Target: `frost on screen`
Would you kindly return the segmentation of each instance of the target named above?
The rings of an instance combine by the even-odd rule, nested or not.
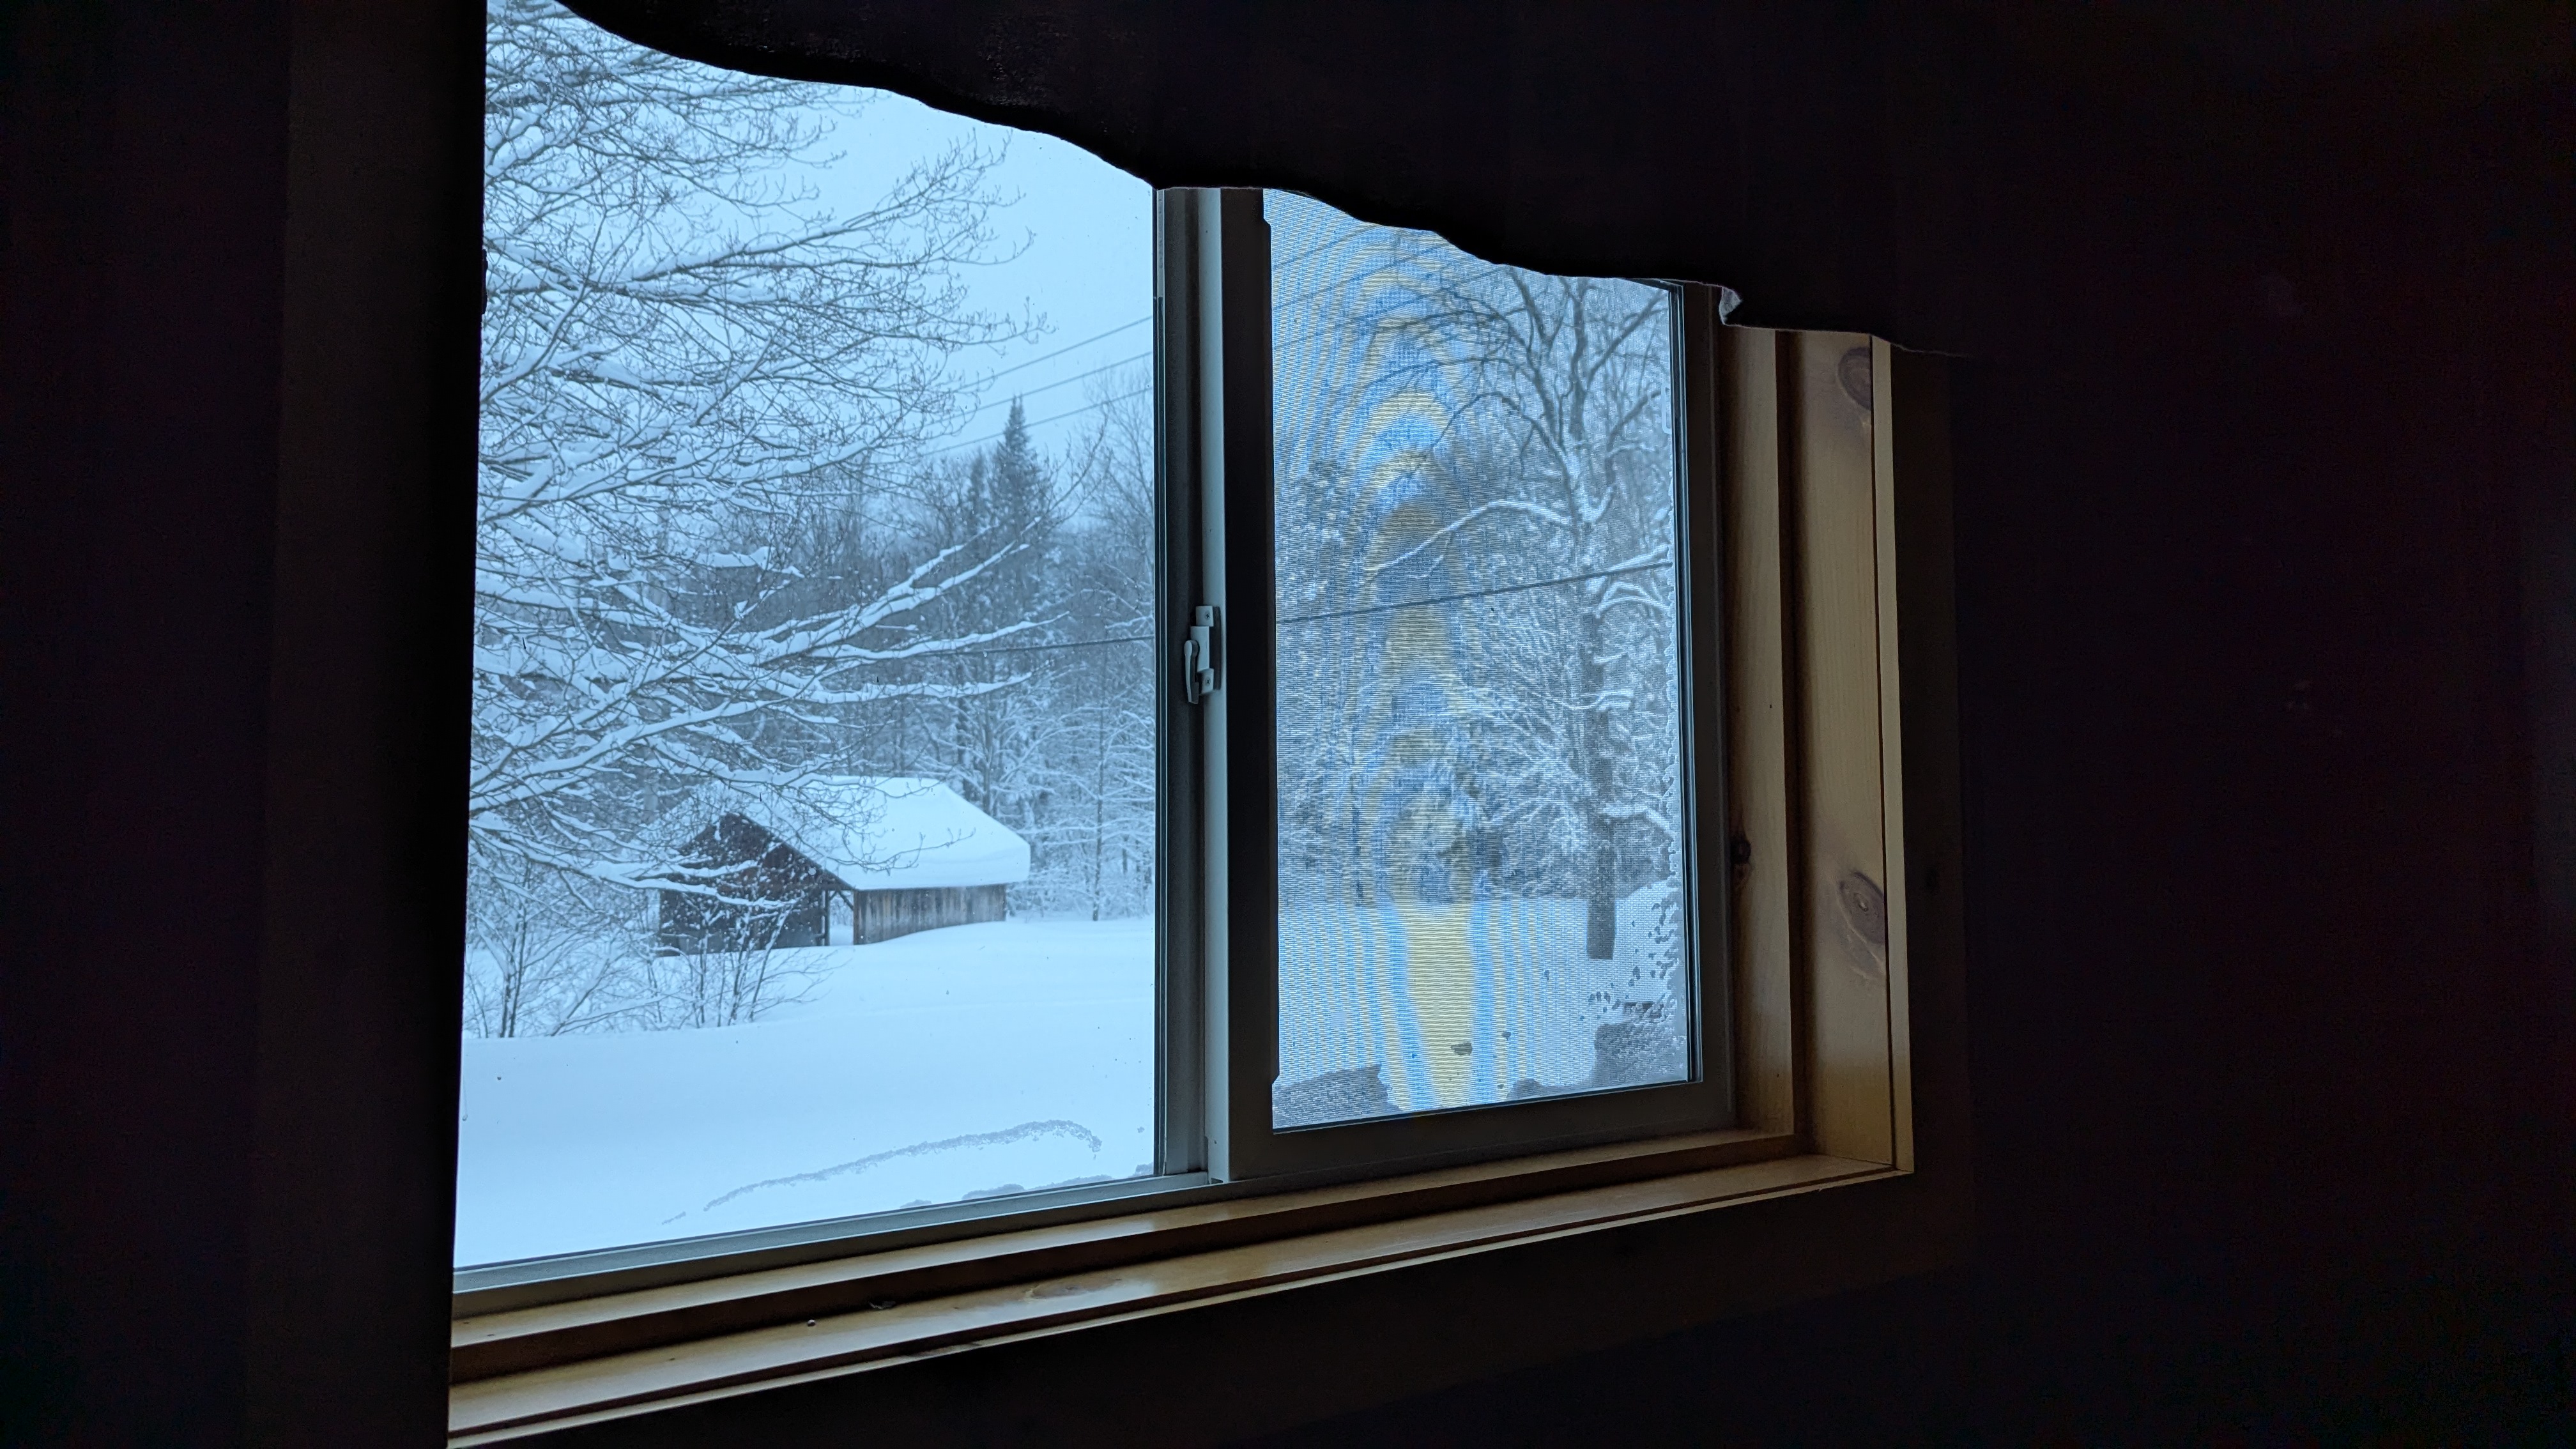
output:
[[[1280,860],[1280,1064],[1272,1117],[1280,1128],[1684,1079],[1688,1070],[1680,845],[1672,301],[1668,291],[1634,282],[1549,276],[1483,263],[1424,233],[1367,225],[1304,197],[1267,195],[1273,266]]]
[[[634,48],[543,0],[496,0],[489,12],[484,327],[457,1262],[483,1263],[938,1203],[1151,1170],[1155,727],[1151,683],[1150,192],[1065,144],[970,123],[885,95],[729,73]]]

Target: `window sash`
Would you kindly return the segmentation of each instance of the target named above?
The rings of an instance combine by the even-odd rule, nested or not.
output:
[[[1166,1001],[1202,1000],[1204,1077],[1185,1079],[1194,1062],[1184,1049],[1166,1051],[1164,1100],[1196,1108],[1206,1147],[1194,1153],[1186,1113],[1167,1114],[1163,1171],[1204,1170],[1217,1182],[1288,1175],[1402,1169],[1731,1125],[1734,1117],[1726,874],[1721,624],[1714,397],[1714,288],[1675,287],[1676,460],[1684,815],[1679,865],[1690,902],[1691,1079],[1675,1083],[1282,1130],[1272,1127],[1272,1088],[1278,1073],[1278,911],[1271,252],[1260,190],[1189,188],[1158,197],[1158,289],[1163,302],[1165,579],[1195,591],[1170,594],[1163,637],[1178,641],[1191,607],[1214,605],[1224,626],[1223,686],[1197,705],[1180,699],[1177,641],[1163,689],[1169,894],[1195,879],[1199,901],[1168,906],[1162,948]]]

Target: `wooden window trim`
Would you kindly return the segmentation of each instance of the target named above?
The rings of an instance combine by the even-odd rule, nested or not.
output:
[[[1247,1334],[1320,1370],[1207,1403],[1210,1434],[1253,1432],[1500,1369],[1958,1261],[1967,1252],[1969,1204],[1950,599],[1946,374],[1940,364],[1856,335],[1721,329],[1713,337],[1728,573],[1727,670],[1735,889],[1738,1128],[1176,1206],[1143,1206],[1075,1222],[870,1252],[458,1317],[452,1338],[451,1443],[581,1436],[585,1426],[659,1415],[704,1429],[751,1405],[811,1404],[831,1423],[871,1396],[965,1421],[993,1408],[939,1368],[964,1351],[1039,1377],[1101,1344],[1154,1341],[1163,1360],[1092,1399],[1127,1397],[1140,1417],[1169,1410],[1172,1379],[1196,1353],[1214,1378]],[[1395,1332],[1410,1318],[1434,1335],[1392,1372],[1353,1359],[1340,1375],[1304,1304],[1355,1296]],[[1475,1312],[1498,1280],[1572,1311]],[[1472,1283],[1442,1266],[1474,1259]]]

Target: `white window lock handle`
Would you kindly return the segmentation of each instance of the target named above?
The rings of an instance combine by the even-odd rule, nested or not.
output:
[[[1220,687],[1219,664],[1220,626],[1218,609],[1213,606],[1196,606],[1184,649],[1184,682],[1187,701],[1195,705]]]

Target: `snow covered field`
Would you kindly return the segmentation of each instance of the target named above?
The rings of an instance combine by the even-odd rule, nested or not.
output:
[[[465,1041],[456,1262],[467,1265],[779,1225],[1151,1171],[1153,936],[1149,919],[1118,921],[1015,920],[923,932],[880,944],[792,952],[816,980],[809,998],[751,1026]],[[1403,1111],[1500,1101],[1523,1079],[1570,1087],[1593,1072],[1595,1031],[1663,988],[1650,960],[1650,907],[1643,891],[1621,905],[1619,956],[1603,963],[1584,957],[1582,903],[1554,900],[1291,909],[1283,915],[1283,1083],[1375,1065]]]
[[[1153,923],[1137,919],[1111,922],[1016,920],[923,932],[875,945],[794,952],[819,977],[809,1001],[743,1027],[465,1041],[455,1262],[467,1265],[792,1223],[1151,1170]]]

